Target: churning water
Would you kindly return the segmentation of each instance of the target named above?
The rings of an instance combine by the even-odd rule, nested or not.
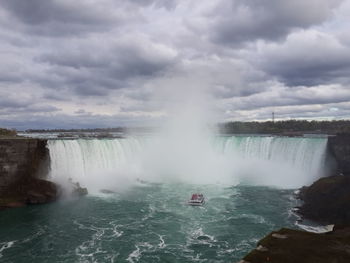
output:
[[[2,211],[0,219],[0,262],[146,262],[235,262],[255,246],[257,241],[269,232],[283,226],[293,227],[295,219],[289,211],[295,203],[290,190],[281,190],[264,187],[239,186],[237,187],[203,186],[184,184],[146,184],[132,187],[122,193],[94,195],[75,200],[65,200],[53,204]],[[191,207],[184,204],[193,191],[204,192],[208,202],[202,207]]]
[[[295,227],[296,218],[291,211],[296,204],[293,194],[293,189],[310,182],[320,175],[323,169],[327,139],[321,138],[297,138],[234,136],[230,137],[216,137],[210,141],[210,154],[201,154],[206,148],[194,153],[187,146],[190,142],[183,145],[166,145],[172,149],[168,152],[163,148],[157,148],[159,142],[151,137],[116,139],[105,139],[51,140],[48,145],[51,159],[51,179],[64,184],[70,178],[88,187],[90,194],[82,199],[68,198],[53,204],[2,211],[0,219],[0,262],[235,262],[256,246],[256,242],[269,232],[282,227]],[[206,198],[206,204],[201,207],[190,207],[185,203],[193,192],[202,192]],[[177,154],[172,154],[176,148],[183,149]],[[193,159],[193,153],[198,156],[197,160]]]

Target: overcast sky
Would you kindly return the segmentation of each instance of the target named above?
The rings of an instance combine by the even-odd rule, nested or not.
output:
[[[202,107],[208,106],[218,122],[236,120],[267,120],[275,112],[277,118],[330,119],[350,119],[350,0],[133,0],[0,0],[0,126],[20,129],[35,128],[70,128],[131,126],[160,123],[169,113],[168,103],[176,104],[184,100]]]

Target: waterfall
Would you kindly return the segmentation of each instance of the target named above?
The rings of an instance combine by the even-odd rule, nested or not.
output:
[[[69,178],[84,184],[96,185],[102,187],[107,185],[102,183],[104,180],[108,184],[115,176],[116,171],[122,173],[125,166],[132,164],[133,159],[141,152],[142,146],[142,141],[132,138],[126,139],[82,139],[70,140],[66,139],[58,140],[49,140],[48,145],[50,156],[50,179],[66,186]]]
[[[323,175],[326,156],[327,138],[282,137],[264,136],[231,136],[229,137],[219,137],[214,145],[218,151],[226,155],[231,155],[242,160],[250,160],[274,163],[284,165],[303,172],[315,177]]]
[[[234,177],[241,182],[245,182],[293,188],[310,183],[316,178],[323,175],[326,154],[327,138],[314,138],[259,136],[218,136],[213,139],[211,144],[212,152],[209,159],[197,162],[195,166],[212,164],[212,169],[203,168],[210,171],[209,175],[202,171],[203,176],[216,178],[213,182],[219,182],[223,177],[223,170],[226,170],[226,176]],[[164,158],[171,159],[178,158],[170,152],[159,151],[155,161],[147,165],[144,160],[150,153],[149,149],[157,146],[157,138],[140,137],[135,137],[112,139],[106,139],[48,140],[51,163],[51,178],[55,181],[69,178],[92,185],[101,184],[103,180],[107,186],[111,183],[112,178],[123,177],[124,181],[143,177],[141,174],[147,172],[149,166],[161,165]],[[221,162],[210,162],[216,158],[221,160],[225,158],[225,165]],[[169,165],[165,167],[171,172],[176,168]],[[191,162],[188,157],[185,162]],[[191,176],[192,171],[185,176]],[[176,163],[176,167],[182,164]],[[155,169],[150,172],[159,171]]]

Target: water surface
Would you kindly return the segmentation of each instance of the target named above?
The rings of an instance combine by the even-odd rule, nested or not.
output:
[[[202,186],[186,184],[141,184],[121,193],[88,195],[84,198],[65,200],[50,204],[2,211],[0,215],[0,262],[7,262],[203,262],[235,262],[256,246],[257,241],[271,231],[283,227],[295,227],[295,217],[289,212],[295,204],[292,190],[281,190],[267,187],[245,186],[226,187],[219,185]],[[192,207],[184,204],[193,192],[201,192],[206,196],[207,202],[203,207]]]

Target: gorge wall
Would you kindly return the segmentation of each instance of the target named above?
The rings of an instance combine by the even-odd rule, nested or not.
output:
[[[349,133],[345,133],[343,134],[339,134],[335,136],[329,137],[328,142],[328,148],[331,155],[333,155],[336,161],[338,168],[338,173],[342,173],[345,175],[350,175],[350,135]]]
[[[27,204],[43,203],[55,200],[57,196],[57,189],[56,185],[50,182],[40,179],[41,175],[46,175],[47,171],[48,151],[46,147],[46,140],[19,138],[10,138],[0,139],[0,208],[16,206],[21,206]]]

